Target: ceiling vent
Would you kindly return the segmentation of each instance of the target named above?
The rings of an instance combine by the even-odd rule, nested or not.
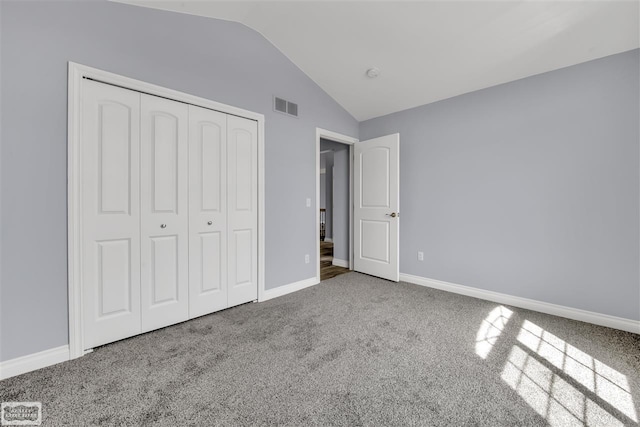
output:
[[[278,97],[274,97],[274,110],[294,117],[298,117],[298,104],[283,99]]]

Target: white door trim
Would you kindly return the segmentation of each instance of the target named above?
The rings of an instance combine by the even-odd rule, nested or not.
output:
[[[353,268],[353,144],[360,141],[358,139],[335,132],[316,127],[316,249],[317,253],[316,272],[316,280],[320,283],[320,215],[319,211],[320,201],[320,140],[321,138],[344,144],[349,145],[349,185],[350,189],[349,196],[349,268]]]
[[[264,147],[265,120],[264,115],[213,101],[203,98],[101,70],[75,63],[69,61],[68,70],[68,220],[68,288],[69,332],[69,359],[75,359],[85,354],[83,342],[83,327],[82,286],[81,267],[82,263],[81,208],[82,204],[79,178],[80,174],[81,147],[80,143],[81,119],[82,79],[87,78],[101,82],[210,109],[256,121],[258,125],[258,300],[262,300],[265,290],[265,245],[264,178],[265,174]]]

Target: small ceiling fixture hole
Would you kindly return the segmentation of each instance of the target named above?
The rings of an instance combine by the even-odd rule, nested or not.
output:
[[[379,76],[380,72],[379,68],[373,67],[366,71],[366,75],[370,78],[375,78]]]

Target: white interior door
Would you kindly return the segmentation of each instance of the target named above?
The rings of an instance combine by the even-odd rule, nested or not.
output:
[[[183,103],[143,94],[141,98],[141,159],[140,163],[141,211],[141,274],[142,328],[143,332],[159,328],[188,319],[188,225],[188,106]]]
[[[84,79],[82,83],[81,176],[82,220],[82,282],[83,298],[84,350],[140,333],[140,262],[139,153],[140,93]]]
[[[226,126],[227,115],[222,113],[194,106],[189,106],[189,214],[190,218],[189,231],[189,312],[191,318],[210,313],[228,307],[227,296],[227,138]]]
[[[228,306],[233,306],[257,299],[257,220],[258,216],[257,199],[257,122],[251,120],[229,115],[227,119],[227,166],[228,188],[227,198],[228,202],[227,230],[228,236]]]
[[[393,281],[399,282],[399,133],[360,142],[354,144],[354,229],[354,270]]]

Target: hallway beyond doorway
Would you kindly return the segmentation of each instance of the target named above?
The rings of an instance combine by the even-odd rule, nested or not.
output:
[[[351,271],[347,268],[342,267],[333,265],[333,243],[326,241],[320,241],[320,253],[321,281],[323,281],[337,276]]]

